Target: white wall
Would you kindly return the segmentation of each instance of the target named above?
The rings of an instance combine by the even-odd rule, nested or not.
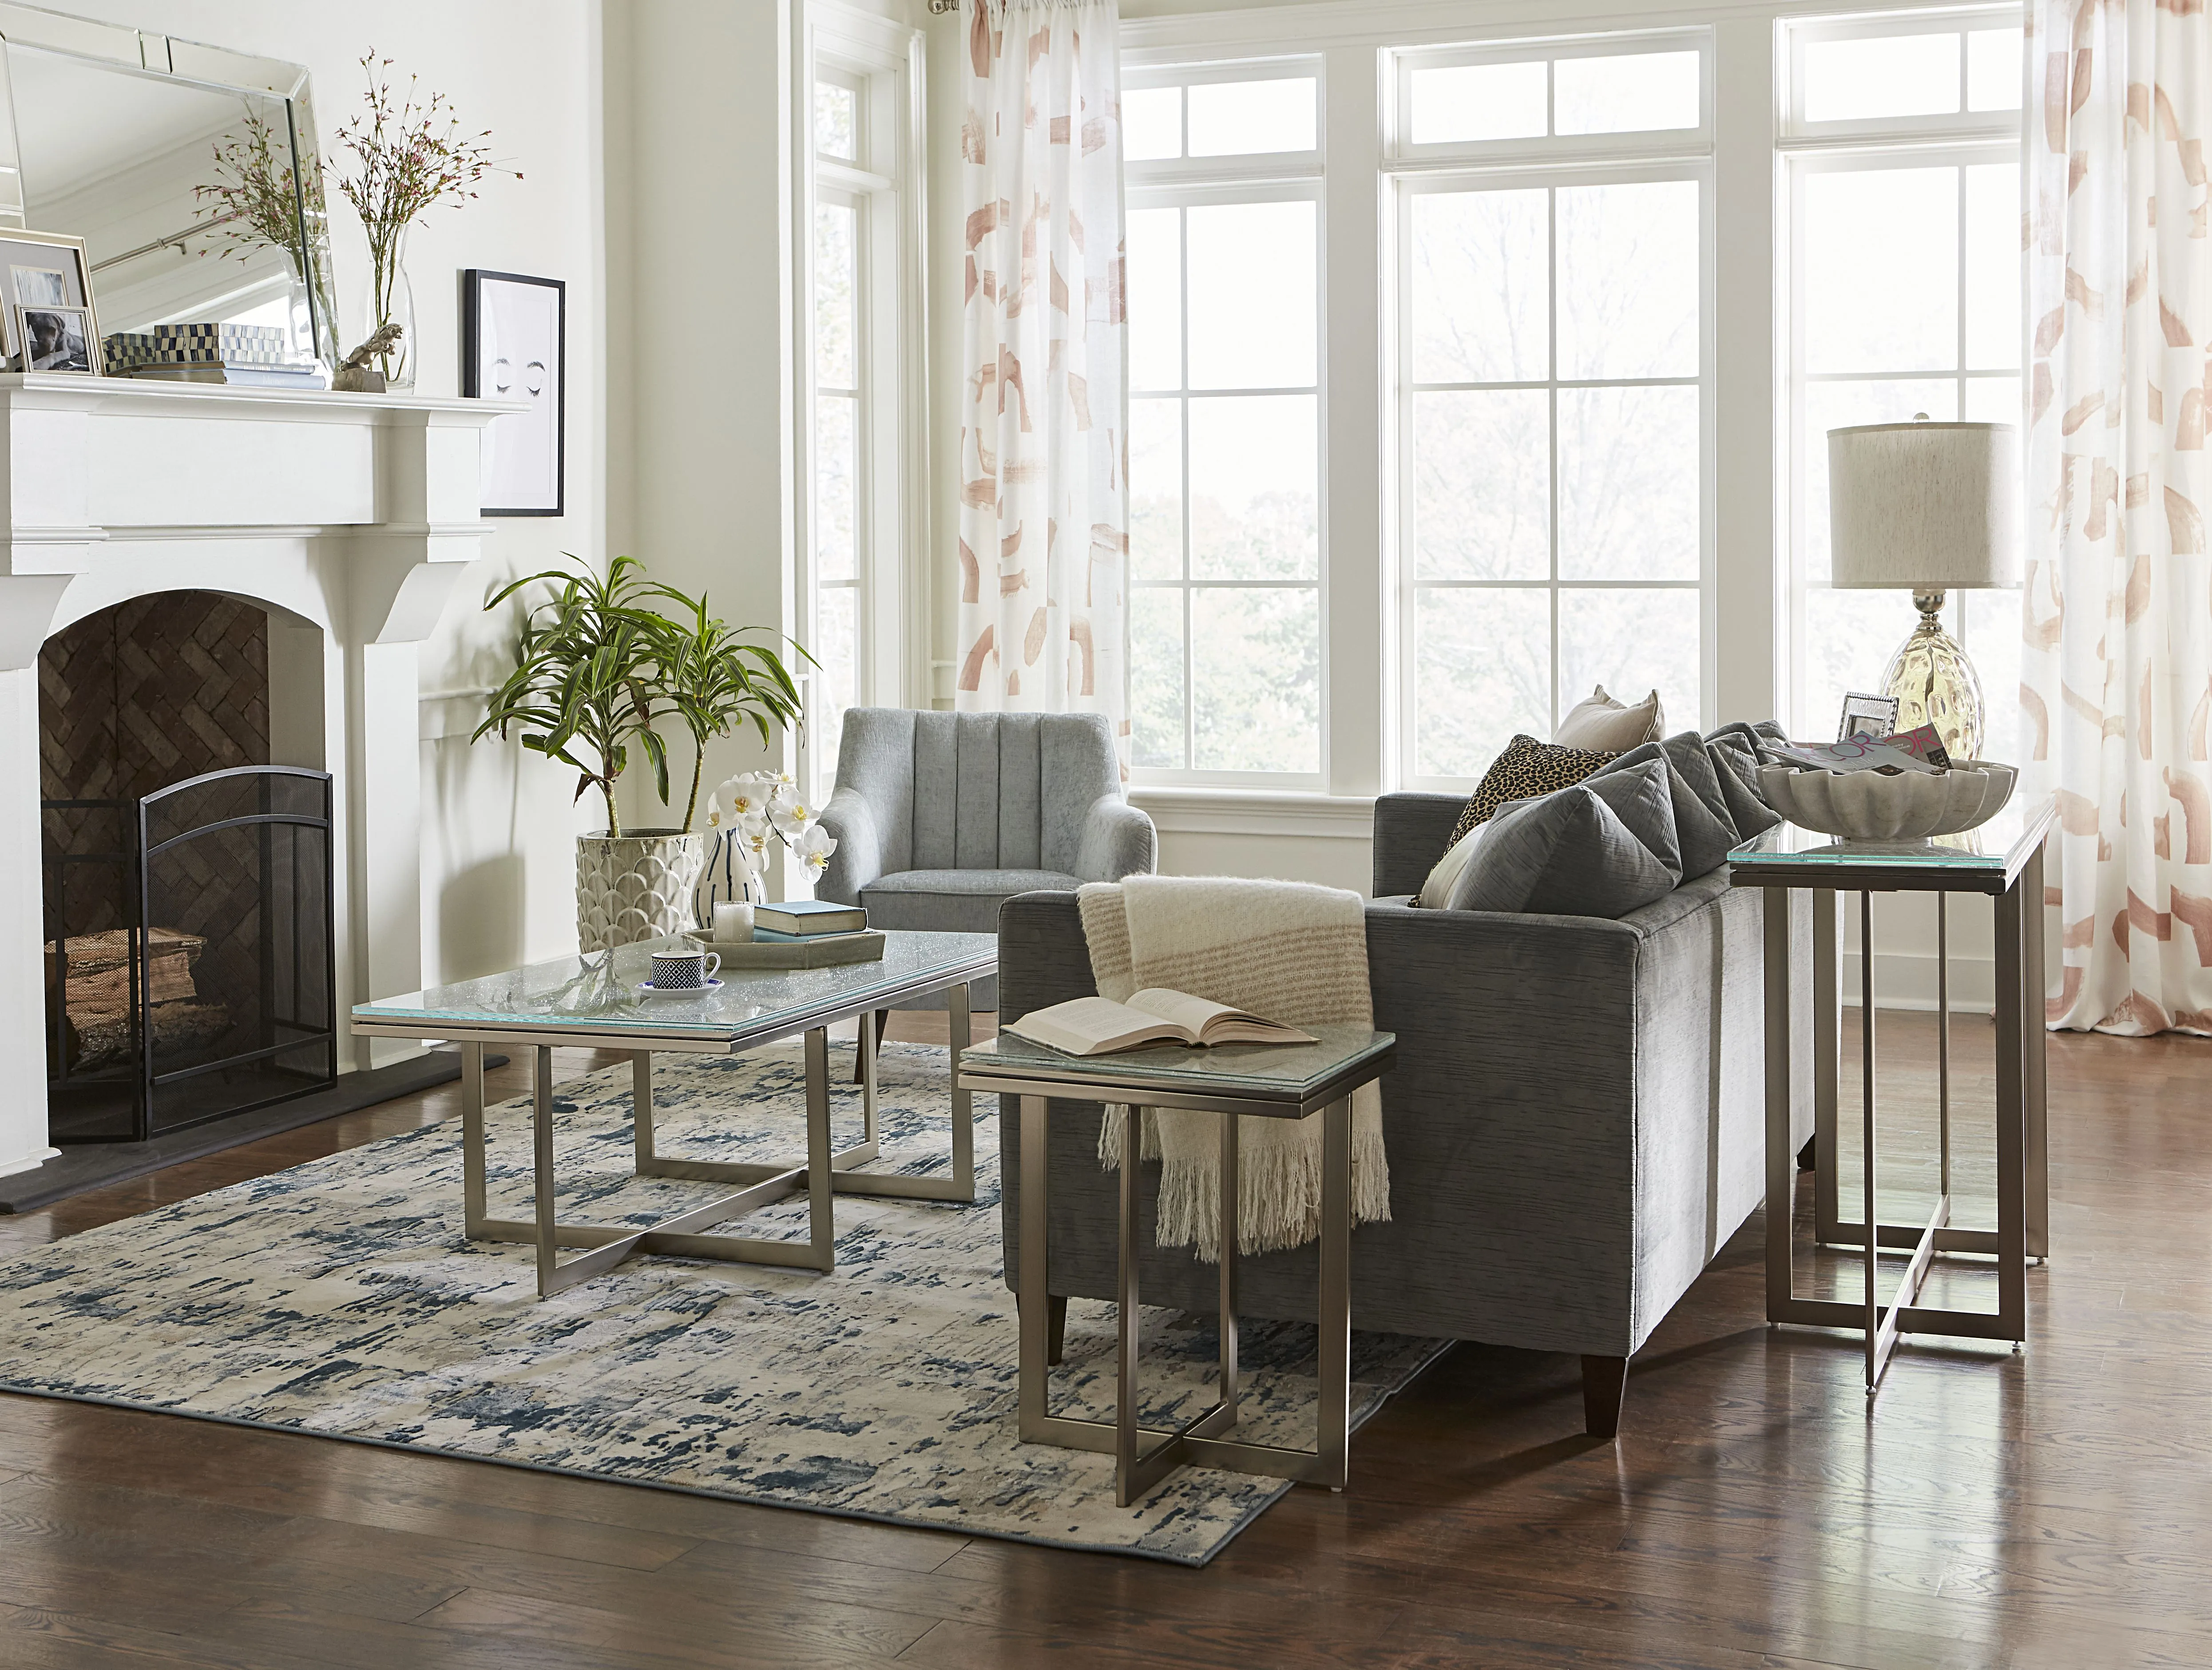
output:
[[[493,154],[524,176],[486,179],[475,203],[436,210],[411,234],[408,258],[420,341],[421,392],[459,392],[459,271],[474,266],[563,279],[568,286],[567,515],[498,521],[489,558],[463,580],[435,636],[421,648],[420,682],[425,695],[478,691],[496,681],[510,627],[476,607],[505,577],[551,564],[564,550],[596,561],[604,554],[605,422],[600,175],[600,6],[593,0],[380,0],[372,8],[270,0],[61,0],[64,10],[308,66],[325,161],[338,163],[337,129],[359,105],[365,82],[357,60],[373,47],[401,85],[410,72],[451,99],[466,128],[490,130]],[[507,745],[466,744],[482,704],[474,696],[426,704],[424,730],[424,972],[432,980],[483,973],[574,947],[572,811],[568,775]],[[331,229],[341,334],[349,348],[359,337],[368,258],[356,221],[334,191]]]
[[[607,23],[611,356],[615,405],[613,549],[641,556],[653,573],[690,592],[706,589],[717,613],[732,622],[793,631],[793,294],[792,46],[796,0],[610,0]],[[732,737],[711,750],[706,782],[766,762],[757,741]],[[626,815],[647,823],[665,817],[641,776],[630,787]],[[672,746],[672,775],[689,780],[689,740]],[[781,738],[774,762],[790,769],[790,742]]]

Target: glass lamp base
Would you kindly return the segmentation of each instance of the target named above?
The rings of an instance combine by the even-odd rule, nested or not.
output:
[[[1984,703],[1979,681],[1964,649],[1943,628],[1939,618],[1945,595],[1940,592],[1916,592],[1913,598],[1922,615],[1918,624],[1891,659],[1884,677],[1883,693],[1899,699],[1898,730],[1903,732],[1933,724],[1947,750],[1954,760],[1979,759],[1984,732]]]

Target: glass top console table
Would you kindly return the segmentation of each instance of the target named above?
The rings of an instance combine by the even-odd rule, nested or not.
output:
[[[2048,1255],[2043,852],[2056,812],[2051,798],[2014,802],[1979,829],[1921,842],[1850,842],[1784,823],[1730,853],[1732,884],[1765,889],[1767,1263],[1769,1321],[1863,1330],[1867,1394],[1874,1396],[1900,1334],[1925,1333],[2026,1341],[2026,1260]],[[1938,1005],[1937,1116],[1939,1188],[1925,1223],[1881,1223],[1877,1205],[1876,1003],[1873,894],[1917,890],[1936,895]],[[1996,910],[1996,1228],[1981,1230],[1953,1225],[1948,899],[1954,892],[1992,896]],[[1861,1301],[1800,1297],[1795,1290],[1792,1231],[1796,1169],[1790,1139],[1792,1105],[1790,891],[1812,893],[1815,1242],[1859,1249],[1865,1268]],[[1859,1223],[1841,1220],[1837,1173],[1841,977],[1837,906],[1843,892],[1859,896],[1863,1208]],[[1995,1312],[1920,1305],[1921,1289],[1936,1255],[1959,1252],[1996,1256],[1998,1301]],[[1881,1248],[1907,1254],[1892,1303],[1880,1304],[1876,1282]]]
[[[470,1238],[533,1245],[541,1299],[604,1272],[637,1253],[830,1269],[834,1265],[834,1193],[974,1201],[971,1096],[955,1081],[951,1177],[915,1177],[857,1170],[879,1156],[874,1039],[876,1012],[940,991],[949,996],[953,1063],[969,1041],[969,986],[996,971],[995,935],[890,931],[880,961],[805,969],[725,969],[719,988],[684,996],[640,997],[653,944],[640,944],[587,957],[574,956],[355,1006],[351,1024],[362,1035],[454,1041],[462,1050],[465,1222]],[[556,1222],[554,1190],[551,1050],[563,1046],[626,1051],[632,1056],[635,1174],[739,1186],[647,1228]],[[807,1151],[805,1163],[743,1163],[673,1159],[654,1152],[651,1057],[656,1052],[726,1055],[798,1035],[805,1039]],[[537,1050],[533,1083],[534,1221],[493,1219],[486,1205],[483,1058],[486,1044]],[[831,1151],[827,1027],[859,1017],[864,1140],[843,1151]],[[803,1192],[808,1199],[809,1239],[800,1242],[705,1233],[711,1227]],[[590,1249],[560,1261],[560,1247]]]

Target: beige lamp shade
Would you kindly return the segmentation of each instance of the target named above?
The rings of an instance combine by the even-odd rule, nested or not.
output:
[[[1838,587],[1907,589],[1928,592],[2014,586],[2020,583],[2021,495],[2016,426],[1996,423],[1917,421],[1836,428],[1828,432],[1832,585]]]

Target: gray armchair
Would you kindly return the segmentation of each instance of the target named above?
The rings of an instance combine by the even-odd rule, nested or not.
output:
[[[815,889],[816,896],[866,907],[874,927],[994,932],[1001,902],[1020,893],[1111,881],[1157,868],[1157,837],[1150,818],[1126,800],[1109,723],[1097,714],[957,714],[897,708],[855,707],[845,714],[836,786],[820,821],[838,844]],[[970,996],[975,1008],[996,1008],[996,981],[980,982]]]

